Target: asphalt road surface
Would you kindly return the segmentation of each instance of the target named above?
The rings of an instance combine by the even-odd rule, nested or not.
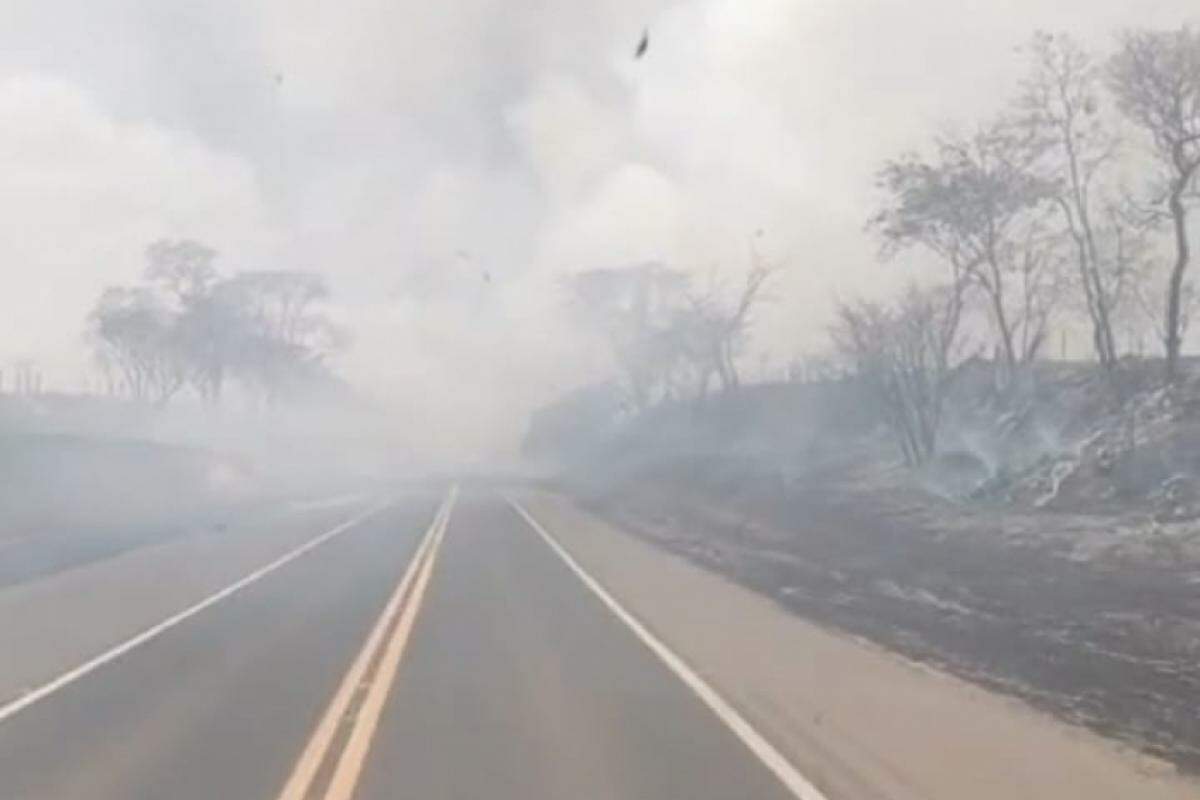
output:
[[[788,767],[702,684],[612,607],[527,519],[495,493],[413,494],[385,508],[345,510],[339,525],[287,544],[234,579],[166,615],[160,622],[11,696],[0,695],[0,798],[7,800],[128,800],[466,798],[650,798],[699,800],[820,797],[788,774]],[[30,616],[55,611],[30,607]]]

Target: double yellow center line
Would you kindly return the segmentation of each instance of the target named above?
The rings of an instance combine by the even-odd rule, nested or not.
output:
[[[459,491],[454,485],[443,501],[401,580],[344,678],[297,762],[277,800],[350,800],[361,775],[386,700],[421,605]]]

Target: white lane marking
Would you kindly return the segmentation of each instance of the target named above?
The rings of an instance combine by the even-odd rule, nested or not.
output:
[[[748,722],[745,718],[690,666],[644,626],[611,595],[597,580],[587,573],[562,545],[518,502],[511,498],[506,498],[510,505],[604,604],[686,685],[704,702],[786,787],[799,800],[829,800],[826,796],[794,767],[787,758]]]
[[[0,723],[4,722],[32,705],[178,625],[359,524],[389,506],[389,501],[380,504],[321,534],[191,606],[145,629],[134,636],[0,707]]]

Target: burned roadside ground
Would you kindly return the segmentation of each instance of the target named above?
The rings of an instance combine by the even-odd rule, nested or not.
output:
[[[1190,772],[1200,773],[1200,721],[1194,711],[1200,688],[1200,574],[1195,567],[1155,565],[1101,565],[1077,562],[1055,541],[1012,531],[1013,522],[982,513],[966,528],[949,508],[941,521],[937,512],[890,504],[897,499],[840,491],[840,485],[810,483],[801,493],[715,498],[712,494],[669,492],[644,479],[619,494],[589,498],[590,508],[651,541],[766,594],[805,617],[869,639],[919,661],[928,662],[1165,759]],[[1073,517],[1059,525],[1102,524]]]
[[[1105,735],[1193,774],[1200,769],[1200,521],[1192,490],[1197,481],[1192,394],[1200,398],[1200,383],[1169,392],[1147,386],[1116,407],[1099,399],[1097,385],[1077,372],[1065,371],[1044,391],[1057,405],[1039,407],[1038,401],[972,411],[975,427],[954,441],[975,443],[975,451],[949,449],[945,461],[919,474],[901,468],[877,439],[845,432],[806,440],[803,431],[820,430],[820,421],[786,431],[776,426],[778,447],[765,448],[761,429],[750,444],[741,428],[737,445],[710,436],[703,447],[629,451],[562,472],[556,484],[592,510],[654,543],[772,597],[783,606],[819,623],[866,638],[918,661],[926,662]],[[948,487],[937,475],[955,471],[954,459],[972,461],[979,474]]]

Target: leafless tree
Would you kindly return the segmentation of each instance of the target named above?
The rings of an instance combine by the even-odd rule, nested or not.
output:
[[[695,288],[689,274],[654,262],[621,268],[595,269],[577,274],[566,282],[570,303],[577,316],[605,339],[612,353],[634,410],[639,412],[664,399],[704,399],[715,379],[723,391],[733,391],[741,384],[737,364],[755,308],[764,299],[763,288],[776,270],[752,252],[751,265],[736,293],[714,278],[702,289]]]
[[[766,298],[762,291],[778,267],[765,262],[755,251],[751,252],[751,264],[731,302],[719,281],[712,281],[704,292],[688,292],[688,308],[679,315],[675,323],[682,351],[694,370],[697,382],[695,393],[696,399],[702,400],[707,394],[711,379],[716,376],[723,392],[736,390],[740,385],[737,357],[744,346],[755,307]]]
[[[1060,303],[1065,293],[1064,268],[1061,253],[1055,245],[1057,237],[1040,226],[1034,226],[1026,229],[1024,241],[1013,241],[1010,269],[1012,273],[1011,308],[1013,347],[1019,364],[1029,364],[1039,357],[1047,343],[1051,316]]]
[[[170,312],[152,292],[145,288],[109,287],[101,296],[90,316],[90,335],[100,363],[115,365],[121,373],[126,390],[134,399],[164,406],[184,385],[187,377],[186,362],[171,322]]]
[[[225,367],[240,377],[243,385],[254,390],[269,406],[283,397],[330,379],[324,362],[332,355],[346,346],[348,339],[342,328],[334,323],[320,305],[330,294],[321,275],[304,271],[269,270],[244,272],[214,284],[204,306],[195,306],[208,350],[193,350],[198,356],[206,352],[224,361]]]
[[[324,359],[345,345],[345,335],[317,305],[329,295],[323,279],[315,274],[283,270],[246,272],[224,279],[214,267],[215,251],[198,242],[161,240],[149,246],[143,283],[132,287],[110,287],[101,295],[88,321],[97,366],[107,375],[119,373],[126,392],[135,398],[164,405],[187,384],[206,402],[218,403],[228,376],[237,377],[245,389],[271,403],[288,392],[297,393],[332,382]]]
[[[920,246],[938,255],[949,268],[951,286],[974,288],[983,295],[1008,375],[1037,353],[1044,331],[1048,307],[1039,301],[1036,313],[1024,304],[1027,287],[1057,283],[1042,272],[1057,269],[1061,262],[1033,249],[1051,248],[1055,245],[1044,229],[1050,188],[1031,168],[1040,154],[1040,143],[1025,130],[1002,119],[980,127],[972,137],[950,136],[938,139],[934,159],[926,159],[912,153],[886,163],[876,176],[885,197],[884,206],[867,223],[882,239],[884,257],[911,246]]]
[[[888,305],[861,300],[839,304],[831,336],[836,351],[848,362],[853,374],[873,395],[907,465],[919,466],[934,454],[950,378],[961,362],[963,349],[959,333],[961,318],[961,287],[951,286],[923,289],[910,285],[898,302]]]
[[[1165,343],[1167,339],[1166,334],[1168,323],[1167,312],[1170,307],[1162,302],[1162,297],[1149,280],[1131,281],[1131,294],[1144,320],[1154,332],[1159,341]],[[1198,299],[1192,282],[1184,282],[1181,287],[1177,307],[1176,323],[1180,340],[1186,335],[1196,311]]]
[[[161,288],[177,304],[182,306],[205,294],[218,276],[214,264],[217,255],[216,251],[206,245],[190,239],[163,240],[153,242],[146,250],[147,266],[143,276],[146,281]]]
[[[243,310],[267,336],[290,345],[314,346],[321,343],[327,334],[328,319],[314,312],[314,306],[329,298],[329,289],[323,277],[315,273],[289,270],[265,270],[240,273],[224,282],[222,289],[232,301],[240,303]]]
[[[1016,103],[1017,120],[1044,143],[1039,168],[1046,177],[1077,269],[1078,286],[1092,330],[1092,341],[1099,363],[1110,373],[1119,362],[1113,320],[1129,283],[1130,253],[1136,234],[1118,211],[1119,205],[1112,199],[1111,173],[1120,154],[1120,141],[1102,107],[1103,89],[1101,65],[1069,35],[1037,32],[1029,47],[1031,69]]]
[[[671,393],[682,355],[678,326],[684,309],[690,282],[686,273],[652,262],[625,267],[593,269],[576,274],[565,283],[571,309],[584,324],[603,338],[610,349],[633,409],[640,412]]]
[[[1153,156],[1163,170],[1156,183],[1152,205],[1165,209],[1173,231],[1174,254],[1167,285],[1162,332],[1166,354],[1166,380],[1170,382],[1176,380],[1182,342],[1186,273],[1190,260],[1190,246],[1187,224],[1189,208],[1194,201],[1195,177],[1200,167],[1200,33],[1186,26],[1168,31],[1130,30],[1121,35],[1119,50],[1111,57],[1108,67],[1109,84],[1123,114],[1148,135]]]

